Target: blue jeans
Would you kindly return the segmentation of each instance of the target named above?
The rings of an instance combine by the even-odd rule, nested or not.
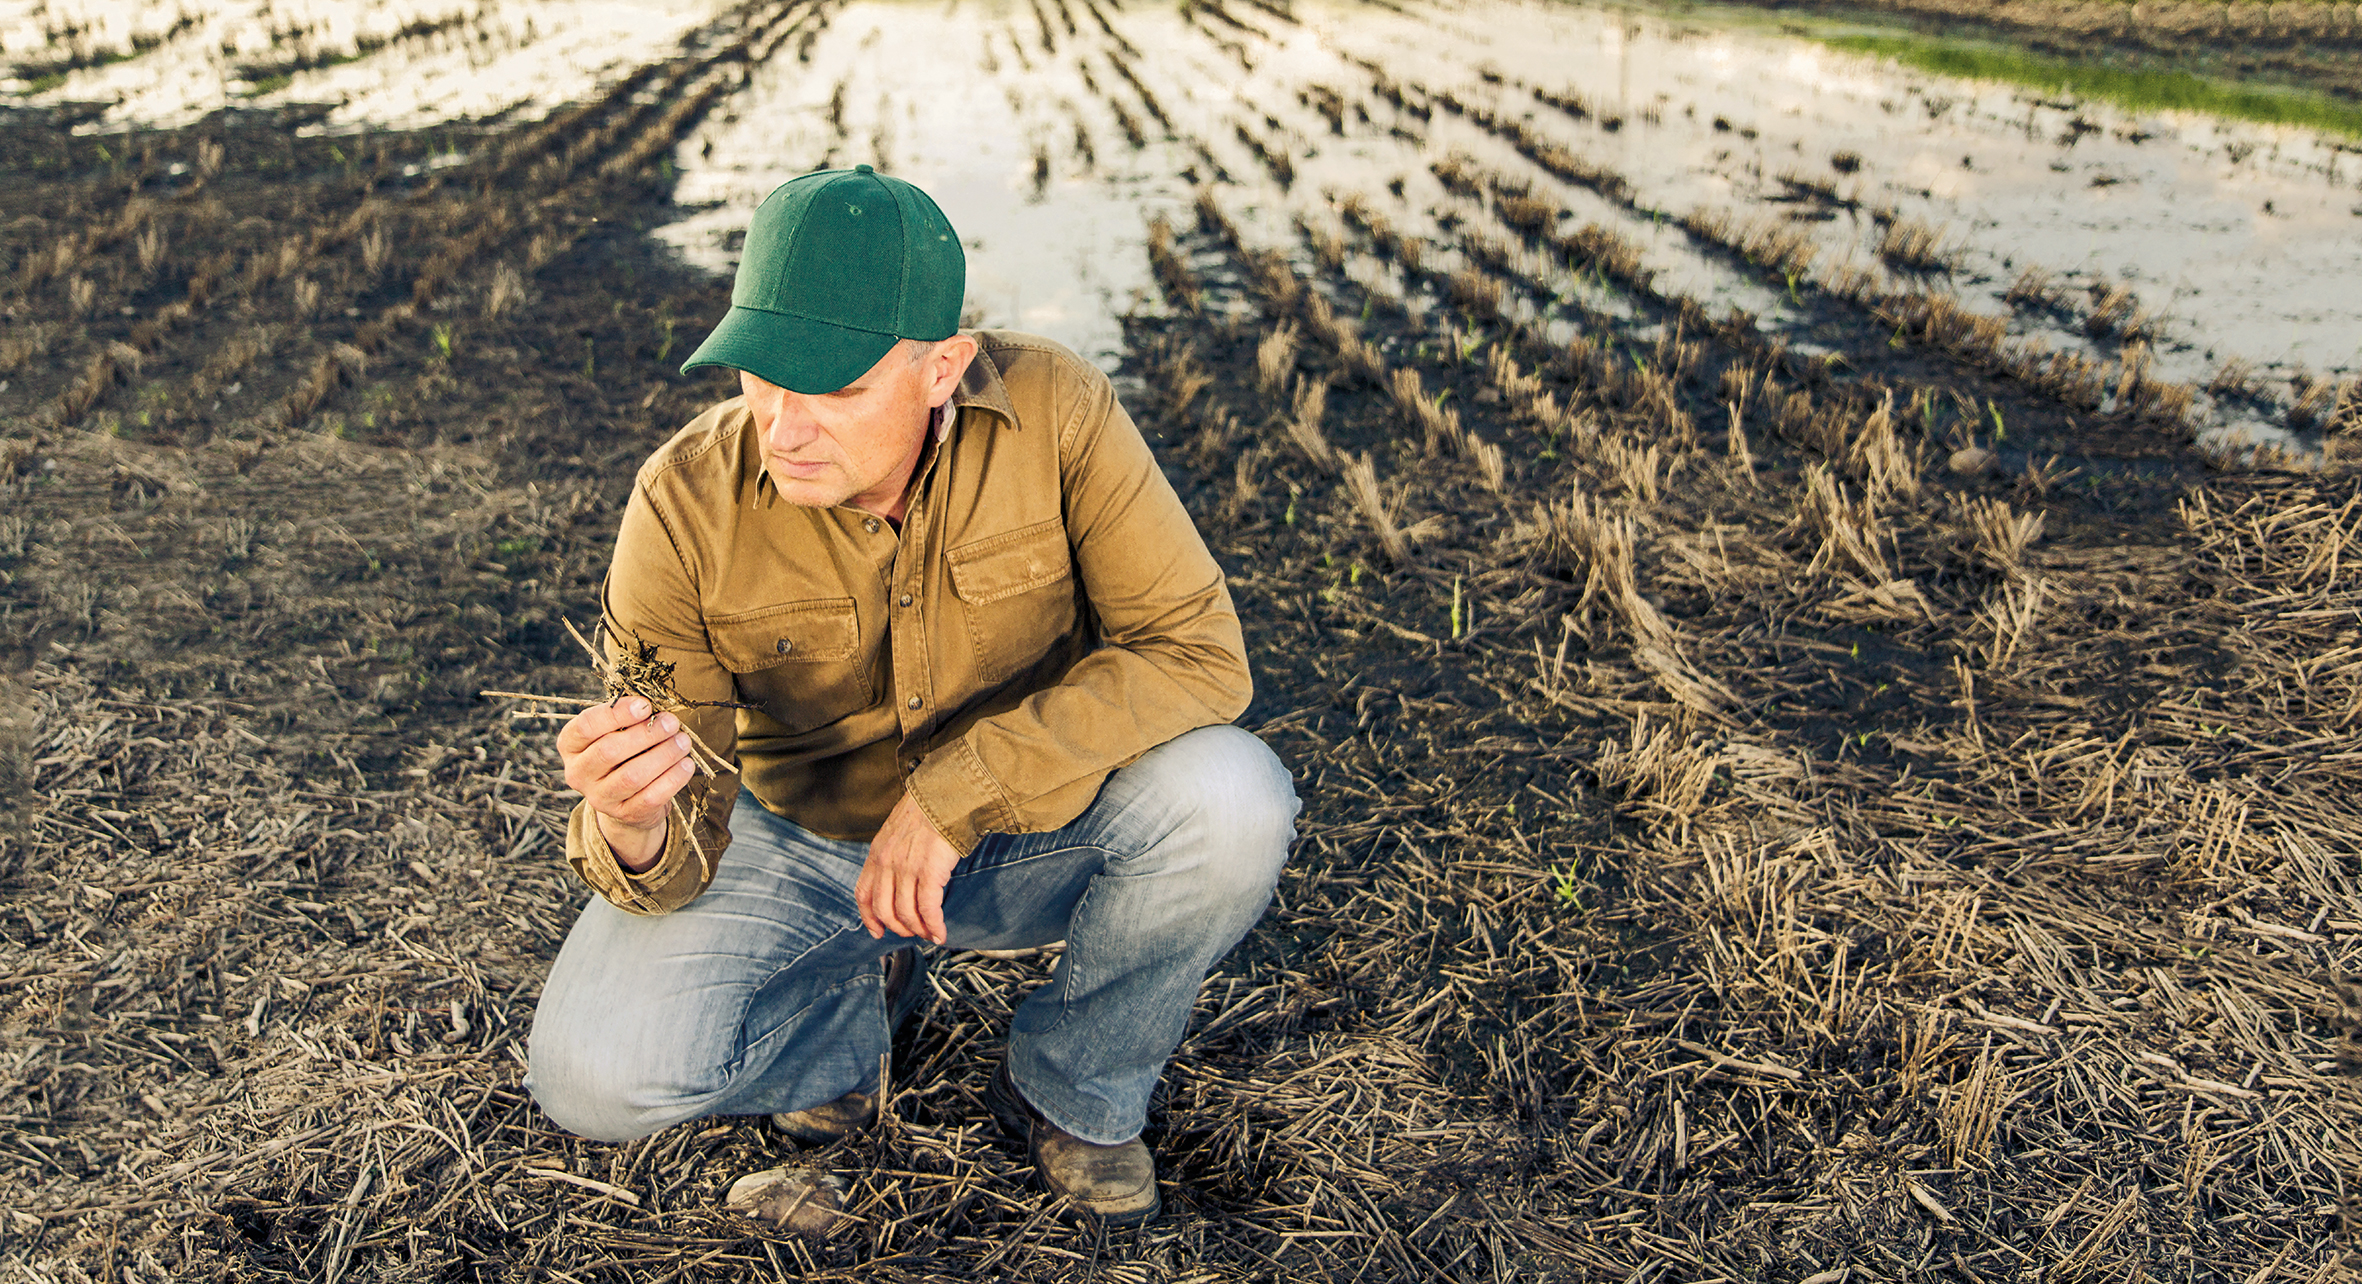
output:
[[[694,901],[667,916],[631,916],[594,897],[553,962],[530,1036],[528,1088],[556,1124],[594,1140],[627,1141],[700,1116],[803,1110],[872,1087],[890,1040],[878,959],[916,938],[873,939],[861,923],[853,894],[867,844],[822,838],[770,813],[742,792],[713,884]],[[1008,1069],[1023,1095],[1051,1122],[1082,1139],[1108,1145],[1139,1135],[1154,1084],[1183,1033],[1206,970],[1236,944],[1264,912],[1292,839],[1298,804],[1287,769],[1253,734],[1227,724],[1186,732],[1113,773],[1081,817],[1052,833],[987,835],[953,870],[943,908],[950,949],[1007,949],[1068,942],[1052,980],[1034,990],[1015,1011],[1008,1043]]]

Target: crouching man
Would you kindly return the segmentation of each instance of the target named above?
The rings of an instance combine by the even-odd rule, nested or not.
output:
[[[684,704],[676,715],[633,699],[587,709],[559,733],[567,782],[585,797],[571,818],[567,858],[595,892],[554,962],[530,1037],[530,1088],[553,1121],[586,1137],[622,1141],[709,1114],[765,1114],[794,1138],[824,1143],[874,1120],[895,1025],[927,988],[919,946],[1000,949],[1068,942],[1054,977],[1019,1006],[989,1094],[995,1116],[1026,1143],[1042,1184],[1111,1224],[1144,1221],[1161,1207],[1152,1160],[1140,1138],[1148,1102],[1207,972],[1263,914],[1291,840],[1298,804],[1286,769],[1256,737],[1231,725],[1251,694],[1241,630],[1220,571],[1103,375],[1059,344],[1017,333],[959,331],[965,256],[943,213],[918,188],[861,167],[802,175],[771,193],[752,218],[728,314],[686,365],[737,369],[743,393],[702,413],[643,465],[624,517],[604,596],[612,646],[653,648]],[[692,736],[736,771],[701,773]]]

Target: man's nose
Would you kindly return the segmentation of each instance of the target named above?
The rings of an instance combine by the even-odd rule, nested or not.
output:
[[[789,390],[777,389],[766,408],[765,444],[770,451],[790,451],[810,441],[815,434],[815,424],[803,397]]]

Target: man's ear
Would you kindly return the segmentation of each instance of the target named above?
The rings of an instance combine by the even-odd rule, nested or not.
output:
[[[943,405],[950,399],[969,366],[980,350],[980,345],[972,335],[960,332],[941,342],[928,359],[928,404],[931,408]]]

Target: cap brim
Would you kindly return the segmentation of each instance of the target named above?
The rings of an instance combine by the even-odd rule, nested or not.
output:
[[[781,388],[812,395],[834,392],[864,375],[899,341],[897,336],[844,327],[777,312],[734,306],[681,368],[684,373],[700,367],[720,366],[749,372]]]

